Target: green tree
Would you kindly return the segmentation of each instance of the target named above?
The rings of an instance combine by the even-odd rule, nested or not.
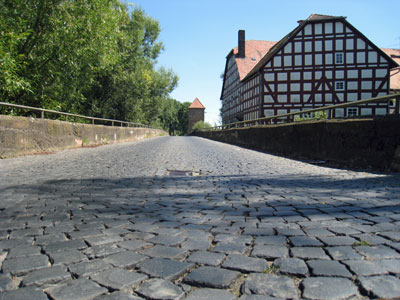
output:
[[[169,132],[170,135],[183,135],[187,134],[188,124],[188,108],[191,103],[189,102],[181,103],[174,99],[168,99],[164,104],[160,117],[159,121],[160,127]]]
[[[162,112],[161,113],[159,119],[160,124],[163,129],[169,132],[169,135],[179,135],[178,128],[178,122],[179,124],[178,115],[178,111],[180,107],[181,103],[172,98],[166,100],[163,104]]]
[[[155,68],[157,58],[163,49],[163,45],[158,39],[160,27],[158,22],[145,14],[142,9],[135,9],[130,13],[125,5],[116,0],[3,0],[0,4],[0,95],[4,101],[77,113],[149,124],[157,124],[159,117],[171,91],[177,86],[178,78],[171,70]]]
[[[179,122],[178,125],[178,129],[181,135],[185,135],[188,134],[188,125],[189,121],[188,114],[188,109],[191,104],[191,102],[185,102],[181,104],[181,105],[178,112],[178,118]]]
[[[110,24],[119,22],[123,16],[120,12],[123,6],[117,1],[91,0],[64,1],[60,0],[6,0],[1,3],[0,9],[1,19],[1,31],[10,36],[18,36],[17,40],[6,42],[0,54],[1,62],[4,57],[11,56],[18,66],[14,68],[15,77],[22,79],[26,84],[10,93],[10,84],[1,88],[2,97],[10,101],[29,105],[68,110],[78,113],[81,102],[85,100],[83,93],[91,86],[96,72],[116,62],[118,54],[115,49],[118,34]],[[8,68],[3,63],[2,68]]]

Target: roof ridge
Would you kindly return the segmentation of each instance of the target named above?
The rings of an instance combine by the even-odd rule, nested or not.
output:
[[[310,15],[305,21],[313,20],[313,18],[323,19],[328,18],[326,19],[339,18],[347,18],[344,16],[338,16],[328,15],[322,14],[314,13]]]
[[[246,42],[249,41],[254,41],[267,42],[274,42],[276,41],[262,40],[252,39],[250,40],[246,40]]]

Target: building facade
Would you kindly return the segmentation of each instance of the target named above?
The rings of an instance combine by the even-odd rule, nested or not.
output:
[[[376,46],[348,22],[345,17],[338,17],[319,15],[311,15],[307,20],[299,21],[299,25],[291,32],[278,42],[270,42],[250,41],[244,42],[244,32],[239,31],[239,45],[228,54],[225,70],[221,97],[222,103],[222,119],[224,124],[270,116],[375,97],[389,94],[390,88],[390,70],[399,66],[390,56]],[[389,102],[384,102],[346,108],[336,109],[333,113],[335,117],[343,117],[363,115],[383,115],[389,111]]]

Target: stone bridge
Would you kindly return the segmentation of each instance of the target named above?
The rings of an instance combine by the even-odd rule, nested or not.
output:
[[[0,160],[0,299],[70,300],[153,299],[357,299],[400,298],[400,175],[386,173],[368,173],[321,167],[195,137],[159,137],[135,142],[63,151],[48,155],[39,155]]]

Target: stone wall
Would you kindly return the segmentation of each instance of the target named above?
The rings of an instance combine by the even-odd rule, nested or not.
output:
[[[400,118],[396,116],[387,116],[382,118],[370,119],[336,120],[314,121],[288,124],[264,126],[216,131],[197,131],[193,134],[202,137],[264,151],[275,154],[296,158],[312,160],[322,160],[331,163],[346,166],[364,168],[371,168],[377,170],[389,170],[400,171]]]
[[[134,141],[146,138],[169,134],[161,130],[145,128],[130,128],[124,127],[83,124],[52,120],[8,116],[0,115],[0,158],[13,157],[28,154],[51,152],[64,149],[115,143],[129,141]]]
[[[191,132],[193,125],[199,121],[204,121],[204,109],[200,108],[189,108],[188,111],[188,118],[189,120],[188,131]]]

